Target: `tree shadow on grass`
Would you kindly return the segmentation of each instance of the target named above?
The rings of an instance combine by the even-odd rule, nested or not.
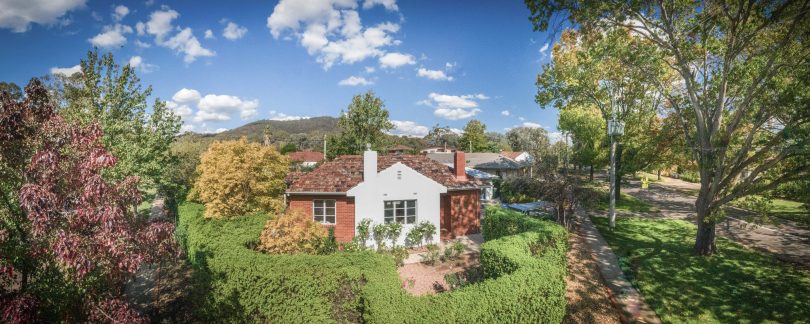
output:
[[[810,319],[810,310],[805,301],[810,294],[810,273],[793,268],[770,257],[747,249],[721,238],[717,242],[720,252],[710,257],[694,256],[691,251],[696,230],[693,225],[680,221],[655,221],[634,219],[620,220],[614,232],[608,231],[606,219],[593,218],[595,222],[618,256],[627,259],[635,282],[649,304],[664,321],[755,322],[769,321],[790,322]]]

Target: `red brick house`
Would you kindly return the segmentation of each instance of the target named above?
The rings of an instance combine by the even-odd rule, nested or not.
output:
[[[288,208],[300,209],[312,216],[314,220],[326,226],[335,228],[335,234],[339,242],[350,242],[355,234],[356,227],[362,219],[371,219],[373,224],[396,222],[403,223],[403,233],[400,244],[404,242],[404,234],[417,224],[425,221],[433,223],[437,229],[436,236],[444,240],[480,232],[480,182],[464,172],[464,152],[456,152],[453,166],[448,166],[421,155],[390,155],[378,157],[376,151],[366,151],[363,156],[356,155],[340,156],[308,173],[298,173],[291,177],[287,193]]]

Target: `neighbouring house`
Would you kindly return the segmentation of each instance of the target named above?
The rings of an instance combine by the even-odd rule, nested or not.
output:
[[[481,205],[479,199],[482,182],[466,174],[464,152],[456,152],[452,168],[421,155],[396,155],[378,156],[377,152],[368,150],[362,156],[356,155],[340,156],[307,173],[298,173],[288,178],[290,182],[286,195],[288,207],[302,210],[312,216],[314,220],[328,227],[334,227],[337,240],[341,242],[350,242],[355,235],[356,228],[363,219],[369,219],[375,224],[398,222],[404,225],[399,244],[404,244],[405,236],[416,224],[426,221],[434,224],[437,230],[434,236],[444,240],[480,232]]]
[[[502,156],[506,157],[519,162],[531,162],[533,161],[533,157],[530,153],[523,151],[501,151],[499,154]]]
[[[524,160],[518,161],[510,157],[512,154],[506,155],[498,153],[467,153],[466,156],[468,166],[477,170],[496,175],[501,178],[520,176],[532,176],[532,160],[529,154],[524,152],[515,156]],[[448,165],[453,162],[453,153],[429,153],[426,156],[440,163]]]
[[[407,154],[409,153],[414,149],[410,147],[405,145],[400,144],[390,148],[387,150],[388,154]]]
[[[324,160],[324,155],[322,152],[310,151],[299,151],[295,152],[291,152],[287,154],[291,161],[305,167],[311,167]]]
[[[433,153],[441,153],[452,152],[456,150],[453,148],[449,148],[445,145],[444,147],[430,147],[420,150],[420,153],[424,154]]]

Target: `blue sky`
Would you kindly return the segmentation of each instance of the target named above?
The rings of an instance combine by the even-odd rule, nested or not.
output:
[[[337,116],[349,103],[352,96],[372,88],[385,102],[397,127],[394,133],[422,136],[434,123],[460,129],[473,117],[486,123],[489,130],[501,132],[516,126],[544,127],[554,133],[558,114],[552,109],[541,109],[533,100],[536,89],[534,81],[543,64],[548,62],[553,39],[544,33],[533,32],[523,1],[406,1],[384,0],[240,1],[236,4],[224,1],[133,2],[123,1],[61,0],[0,1],[0,40],[4,46],[0,56],[3,66],[0,80],[24,84],[32,77],[52,73],[69,73],[94,45],[114,54],[118,62],[136,65],[143,83],[153,85],[153,95],[169,102],[170,107],[183,117],[185,130],[216,132],[261,119],[291,119],[321,115]]]

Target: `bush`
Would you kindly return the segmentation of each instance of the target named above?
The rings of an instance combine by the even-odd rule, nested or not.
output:
[[[307,253],[311,254],[319,252],[322,241],[326,235],[326,230],[305,213],[297,209],[288,210],[287,214],[281,216],[267,221],[264,229],[261,234],[260,239],[259,250],[270,253],[279,254],[286,254]]]
[[[254,212],[266,212],[273,213],[283,210],[283,202],[281,197],[286,187],[285,180],[288,170],[288,158],[281,155],[271,146],[263,146],[257,143],[249,143],[243,138],[237,141],[214,142],[201,157],[201,161],[197,168],[198,176],[191,194],[194,201],[198,200],[206,205],[205,218],[224,218],[243,215]]]
[[[392,249],[396,248],[397,242],[401,234],[403,227],[401,223],[394,222],[387,224],[385,237],[390,240]]]
[[[248,249],[245,244],[255,240],[268,218],[265,214],[255,214],[228,220],[207,220],[203,218],[203,208],[200,204],[186,203],[181,206],[177,233],[195,270],[195,289],[204,294],[197,308],[203,317],[212,322],[346,322],[392,323],[415,322],[433,323],[464,322],[511,323],[516,322],[559,323],[565,312],[565,229],[551,222],[527,218],[519,213],[495,208],[489,208],[487,221],[490,227],[522,228],[526,231],[500,235],[482,244],[481,256],[482,270],[488,279],[442,294],[417,297],[410,295],[404,290],[392,257],[367,251],[339,253],[330,255],[270,255]],[[531,244],[546,244],[543,253],[535,256],[528,251]]]
[[[427,251],[419,256],[423,257],[422,258],[422,262],[432,265],[434,265],[438,262],[440,257],[439,248],[436,244],[430,244],[426,246]]]

